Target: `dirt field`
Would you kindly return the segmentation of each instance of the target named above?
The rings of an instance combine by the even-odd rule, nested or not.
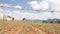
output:
[[[36,23],[28,21],[27,22],[19,21],[4,21],[0,20],[0,34],[60,34],[60,24],[56,24],[46,23]]]

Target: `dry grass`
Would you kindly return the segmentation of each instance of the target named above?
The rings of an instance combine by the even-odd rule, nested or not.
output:
[[[6,21],[0,20],[0,34],[60,34],[60,24],[56,24],[48,23],[35,23],[30,21],[26,21],[25,23],[22,21],[8,21],[4,20]]]

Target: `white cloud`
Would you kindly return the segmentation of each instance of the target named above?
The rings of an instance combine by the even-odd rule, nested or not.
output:
[[[58,12],[54,12],[52,15],[52,17],[60,19],[60,13]]]
[[[10,5],[8,4],[0,4],[0,6],[10,7]]]
[[[32,20],[36,19],[43,20],[48,20],[46,19],[51,18],[51,13],[47,12],[41,13],[42,14],[37,13],[39,14],[33,13],[23,12],[13,10],[15,11],[13,11],[7,10],[3,12],[5,13],[3,14],[11,16],[15,18],[15,20],[22,20],[24,18]]]
[[[19,9],[20,9],[24,8],[18,5],[14,6],[12,7]]]
[[[36,1],[32,1],[27,3],[30,4],[33,9],[36,10],[47,10],[49,7],[47,2],[45,1],[40,1],[42,2],[38,1],[40,2]]]
[[[44,10],[45,10],[49,8],[50,6],[51,10],[56,11],[60,11],[60,0],[43,0],[41,1],[37,2],[39,1],[34,1],[28,2],[31,6],[32,8],[36,10],[41,10],[39,9]]]
[[[56,11],[60,11],[60,0],[44,0],[47,1],[49,4],[50,2],[50,5],[52,9],[52,10]]]
[[[18,5],[14,6],[13,6],[9,4],[0,4],[0,6],[2,6],[8,8],[14,8],[19,9],[23,9],[23,7]]]
[[[35,13],[23,12],[18,11],[20,10],[12,10],[14,11],[7,10],[3,10],[4,14],[4,15],[8,15],[14,17],[16,21],[17,20],[22,20],[24,18],[32,20],[37,19],[42,20],[46,20],[52,18],[50,19],[56,18],[60,19],[60,15],[59,17],[60,13],[59,12],[57,13],[58,12],[50,13],[52,12],[47,12]]]

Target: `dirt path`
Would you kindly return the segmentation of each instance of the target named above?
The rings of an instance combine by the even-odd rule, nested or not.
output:
[[[16,29],[9,31],[8,31],[4,34],[22,34],[22,30],[23,30],[25,26],[23,22],[22,24],[21,24],[16,27],[13,27]]]
[[[22,34],[22,32],[25,26],[24,22],[22,25],[21,23],[21,25],[18,30],[17,30],[15,34]]]

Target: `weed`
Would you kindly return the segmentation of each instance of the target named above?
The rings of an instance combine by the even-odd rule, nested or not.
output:
[[[10,27],[9,30],[10,31],[14,29],[14,27]]]
[[[3,34],[7,32],[7,30],[6,29],[2,29],[2,32],[1,30],[2,34]]]

